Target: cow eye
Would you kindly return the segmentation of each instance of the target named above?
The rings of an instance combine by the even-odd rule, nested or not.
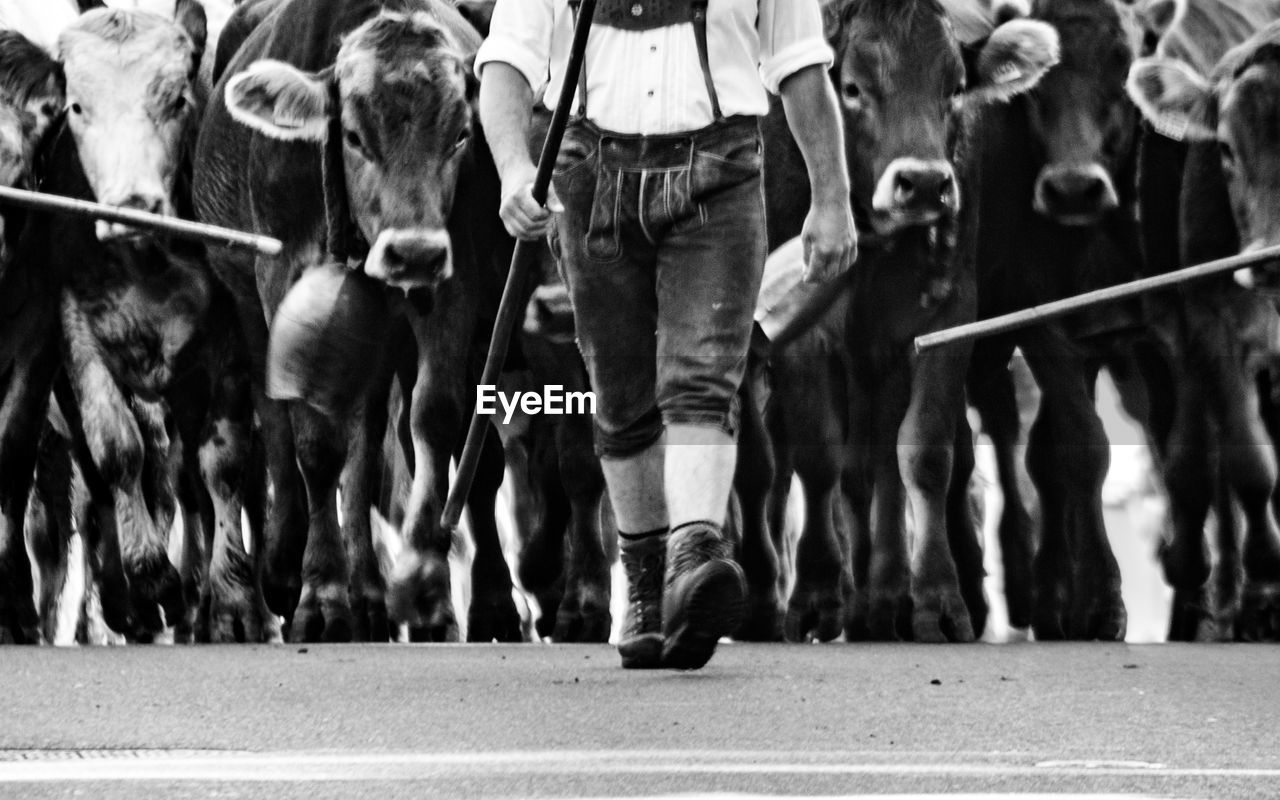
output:
[[[849,100],[858,100],[861,96],[861,90],[855,82],[851,81],[846,81],[842,87],[843,96]]]
[[[79,115],[83,113],[83,107],[78,103],[73,103],[70,105],[70,109],[73,114]]]
[[[186,106],[186,98],[180,95],[173,101],[172,108],[174,114],[180,113]]]
[[[364,150],[363,142],[360,136],[355,130],[347,129],[344,134],[344,138],[346,142],[351,148],[362,151]]]
[[[464,130],[459,133],[454,145],[454,151],[459,151],[463,149],[470,140],[471,136],[470,131]]]

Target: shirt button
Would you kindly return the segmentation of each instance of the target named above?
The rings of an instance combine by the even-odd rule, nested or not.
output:
[[[650,50],[651,53],[656,53],[658,49],[656,45],[651,45]]]
[[[655,93],[653,90],[649,90],[647,93],[647,94],[649,97],[653,97]]]
[[[640,3],[635,3],[631,8],[631,13],[633,17],[639,17],[643,15],[644,10],[644,6]]]

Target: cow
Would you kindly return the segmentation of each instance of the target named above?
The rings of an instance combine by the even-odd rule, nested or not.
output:
[[[439,0],[377,3],[372,0],[289,0],[267,17],[241,46],[216,88],[198,141],[195,197],[200,219],[277,235],[286,245],[280,258],[216,254],[215,270],[234,295],[251,356],[255,405],[264,430],[273,496],[268,523],[264,571],[268,601],[277,613],[292,615],[291,638],[341,640],[353,636],[352,599],[378,626],[388,613],[409,625],[411,639],[452,640],[459,634],[449,596],[448,553],[452,532],[440,524],[451,456],[459,444],[483,344],[482,319],[501,280],[494,267],[509,257],[511,245],[485,211],[496,206],[496,177],[480,130],[471,122],[474,84],[466,65],[480,38],[450,4]],[[353,582],[376,573],[376,564],[349,564],[338,528],[334,492],[348,452],[346,430],[363,426],[358,409],[327,416],[301,402],[273,402],[264,396],[269,321],[299,274],[325,259],[326,244],[367,279],[378,282],[409,320],[414,340],[385,342],[394,361],[416,348],[411,410],[413,484],[404,526],[407,544],[386,594],[376,581]],[[499,546],[492,508],[501,475],[501,450],[492,436],[469,502],[477,553],[467,636],[482,640],[520,638],[520,623],[511,596],[510,575]],[[351,551],[367,562],[373,547],[359,546]],[[382,436],[365,431],[357,434],[376,444]]]
[[[955,31],[957,12],[971,24],[978,6],[953,11],[931,0],[904,3],[846,0],[823,5],[828,33],[838,55],[831,75],[842,102],[855,207],[863,233],[860,259],[849,280],[848,297],[827,311],[818,333],[773,353],[774,386],[769,417],[781,463],[793,465],[805,488],[807,519],[796,553],[796,575],[785,626],[788,639],[832,639],[846,628],[882,639],[912,638],[925,642],[972,641],[987,612],[981,586],[981,554],[968,504],[968,476],[972,469],[972,440],[963,414],[967,347],[915,356],[911,344],[916,335],[973,320],[977,307],[973,252],[980,175],[970,170],[967,154],[987,106],[1030,90],[1057,60],[1057,35],[1042,23],[1017,20],[994,30],[981,45],[964,54]],[[765,177],[771,244],[798,235],[808,186],[794,143],[775,110],[765,122]],[[846,611],[851,544],[835,526],[843,515],[836,506],[848,473],[852,537],[870,542],[852,580],[867,602]],[[915,523],[914,547],[904,526],[907,506]],[[785,485],[775,485],[775,502],[785,501]]]
[[[1200,435],[1187,446],[1215,456],[1225,484],[1246,514],[1243,548],[1220,536],[1217,596],[1207,595],[1203,585],[1210,574],[1203,538],[1203,520],[1212,499],[1211,489],[1184,481],[1170,489],[1191,496],[1188,518],[1174,520],[1173,538],[1165,555],[1166,573],[1178,593],[1172,635],[1179,637],[1273,639],[1280,635],[1276,600],[1280,583],[1280,538],[1272,502],[1276,483],[1276,455],[1262,406],[1274,401],[1259,396],[1274,368],[1276,310],[1266,298],[1247,291],[1262,274],[1248,269],[1235,276],[1245,289],[1226,280],[1202,288],[1185,305],[1188,371],[1208,418],[1189,431]],[[1280,51],[1280,23],[1271,23],[1225,54],[1207,75],[1191,63],[1162,54],[1134,65],[1129,82],[1130,94],[1156,130],[1189,143],[1182,178],[1179,236],[1182,260],[1191,263],[1279,243],[1271,195],[1278,144],[1272,125],[1280,89],[1280,68],[1274,54]],[[1242,597],[1234,591],[1240,576],[1245,580]],[[1218,522],[1234,536],[1234,525]]]

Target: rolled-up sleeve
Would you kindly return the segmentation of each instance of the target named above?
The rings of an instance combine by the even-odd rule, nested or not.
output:
[[[761,44],[760,65],[761,79],[768,91],[777,94],[783,81],[800,70],[815,65],[828,67],[834,62],[834,53],[825,38],[822,14],[817,0],[761,0],[757,26]]]
[[[483,78],[483,67],[490,62],[504,62],[517,70],[526,78],[536,97],[541,94],[549,79],[549,67],[554,26],[553,0],[497,0],[492,17],[489,35],[478,50],[475,62],[476,77]]]

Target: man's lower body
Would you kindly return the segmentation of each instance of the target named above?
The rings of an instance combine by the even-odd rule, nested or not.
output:
[[[736,462],[737,390],[743,376],[766,248],[759,131],[755,119],[735,118],[689,134],[649,137],[612,134],[580,121],[570,128],[557,165],[556,188],[565,209],[559,228],[561,263],[574,307],[578,339],[597,397],[596,440],[619,529],[630,602],[619,651],[625,668],[699,668],[709,660],[720,637],[731,633],[743,617],[745,582],[722,531]]]

